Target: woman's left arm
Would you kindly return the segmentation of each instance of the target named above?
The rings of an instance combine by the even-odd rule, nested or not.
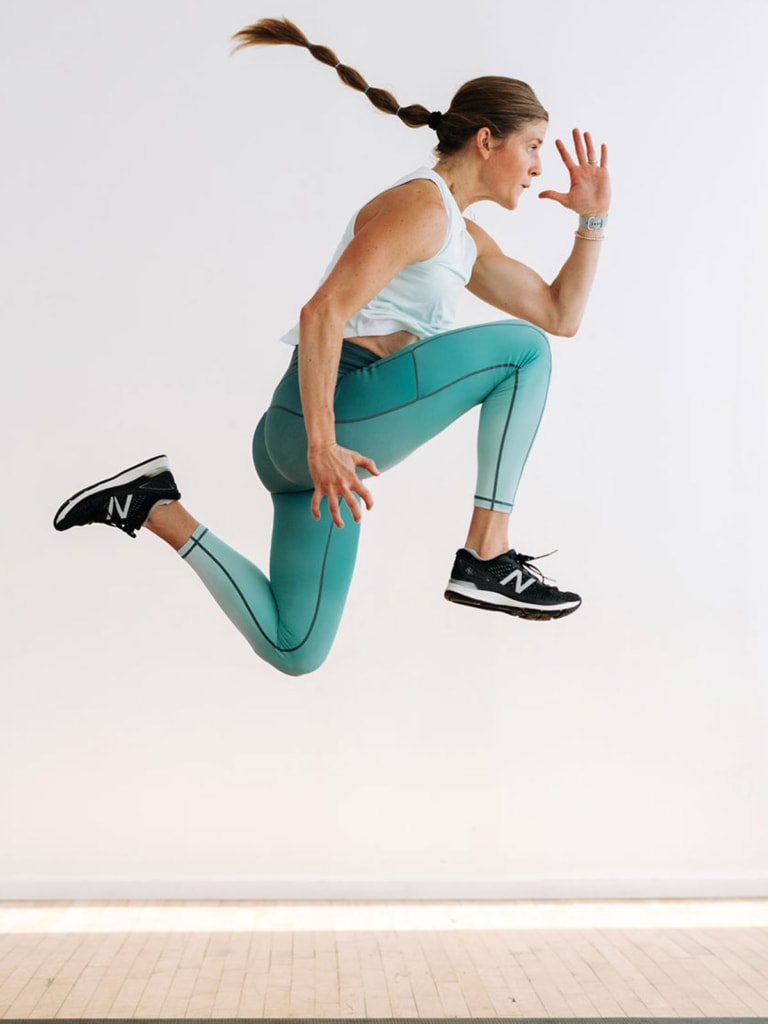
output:
[[[478,254],[467,288],[476,296],[507,313],[532,323],[551,334],[570,337],[576,333],[580,325],[597,269],[603,231],[592,231],[580,226],[577,230],[572,251],[555,279],[549,284],[528,266],[505,255],[485,231],[470,221],[467,226],[476,243]],[[555,200],[566,208],[586,217],[607,215],[610,202],[610,182],[607,164],[607,147],[601,146],[598,161],[590,135],[573,130],[575,160],[560,139],[556,141],[556,146],[569,173],[571,187],[566,194],[549,190],[541,193],[540,197]]]

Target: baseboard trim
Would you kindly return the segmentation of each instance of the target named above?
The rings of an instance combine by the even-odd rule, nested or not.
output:
[[[768,876],[580,878],[557,879],[535,878],[485,880],[314,879],[308,878],[201,878],[136,876],[87,878],[44,876],[8,876],[0,879],[0,900],[293,900],[310,901],[475,900],[716,899],[751,899],[768,897]]]

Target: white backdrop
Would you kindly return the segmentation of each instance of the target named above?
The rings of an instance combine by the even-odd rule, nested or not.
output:
[[[0,803],[0,897],[768,895],[765,470],[766,83],[762,50],[768,27],[765,0],[540,1],[535,5],[476,0],[467,11],[438,1],[297,0],[272,8],[236,0],[0,0],[0,230],[3,478]],[[262,16],[284,14],[403,102],[444,108],[463,80],[492,72],[529,80],[552,115],[540,189],[566,184],[553,141],[579,125],[610,144],[615,200],[598,282],[579,336],[553,340],[555,368],[547,413],[519,495],[512,542],[523,551],[559,550],[546,566],[562,586],[582,592],[584,608],[563,622],[527,623],[449,605],[441,596],[455,548],[463,542],[474,473],[474,417],[468,417],[373,486],[378,505],[365,521],[359,564],[343,626],[328,663],[313,676],[291,680],[257,661],[186,566],[155,538],[95,529],[54,534],[51,515],[74,489],[165,450],[189,506],[213,531],[263,565],[268,551],[271,507],[250,466],[250,434],[290,353],[277,342],[313,289],[352,210],[414,166],[430,161],[434,135],[383,116],[298,48],[251,50],[229,57],[231,33]],[[574,217],[532,193],[513,216],[481,204],[474,213],[508,251],[552,277],[570,248]],[[460,322],[498,318],[468,295]]]

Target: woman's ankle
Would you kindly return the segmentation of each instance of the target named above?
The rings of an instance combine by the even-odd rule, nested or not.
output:
[[[509,550],[508,532],[509,514],[475,507],[473,512],[464,547],[475,552],[478,557],[485,559],[492,558]]]
[[[155,505],[144,525],[146,529],[158,536],[176,550],[182,548],[187,542],[200,524],[177,500],[173,502]]]

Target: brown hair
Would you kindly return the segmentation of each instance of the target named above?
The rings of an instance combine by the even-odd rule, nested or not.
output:
[[[488,127],[494,137],[501,138],[522,128],[527,121],[548,120],[548,115],[529,86],[518,80],[497,76],[487,76],[474,79],[461,86],[453,98],[449,109],[442,114],[418,104],[401,107],[395,97],[388,91],[370,86],[357,70],[340,62],[335,53],[327,46],[311,44],[302,31],[288,19],[264,18],[234,34],[233,39],[237,44],[233,52],[251,45],[294,45],[306,48],[316,60],[335,69],[340,79],[348,86],[364,93],[377,109],[396,116],[409,127],[431,126],[438,136],[437,153],[445,157],[458,152],[481,127]]]

